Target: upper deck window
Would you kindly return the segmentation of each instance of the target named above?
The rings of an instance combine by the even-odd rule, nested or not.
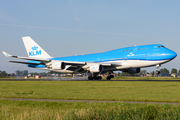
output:
[[[122,50],[119,52],[124,52],[133,51],[133,49],[128,49],[130,50]]]
[[[158,46],[158,48],[164,47],[163,44],[162,46]]]
[[[140,49],[136,49],[139,50],[145,50],[149,48],[138,48]]]

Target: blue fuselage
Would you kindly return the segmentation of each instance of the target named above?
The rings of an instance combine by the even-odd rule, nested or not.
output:
[[[91,54],[82,55],[72,56],[65,57],[51,58],[51,60],[58,60],[67,61],[84,62],[106,62],[110,61],[125,60],[142,60],[155,61],[170,60],[176,57],[177,55],[175,52],[167,48],[160,44],[154,44],[150,45],[147,45],[137,46],[122,48],[105,52],[101,53]]]

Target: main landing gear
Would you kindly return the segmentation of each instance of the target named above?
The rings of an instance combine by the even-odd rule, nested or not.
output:
[[[91,74],[88,76],[88,80],[101,80],[103,78],[97,74]],[[107,77],[106,78],[107,80],[111,80],[111,78],[114,78],[113,72],[109,72]]]
[[[114,78],[114,75],[112,75],[112,71],[111,74],[110,72],[106,78],[107,80],[111,80],[111,78]]]
[[[102,78],[103,77],[96,75],[98,74],[90,74],[92,75],[88,76],[88,80],[101,80]]]
[[[157,69],[156,74],[160,74],[159,67],[162,65],[159,64],[157,65],[156,66]]]

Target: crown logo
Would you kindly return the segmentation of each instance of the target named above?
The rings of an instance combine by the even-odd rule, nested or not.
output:
[[[32,47],[32,50],[37,50],[38,48],[39,47],[34,45],[34,47]]]

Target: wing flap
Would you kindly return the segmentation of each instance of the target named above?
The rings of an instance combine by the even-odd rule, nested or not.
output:
[[[122,63],[106,63],[108,64],[104,63],[100,65],[105,66],[122,66]]]
[[[67,61],[62,61],[67,65],[72,65],[76,66],[81,65],[86,65],[86,62],[79,62]]]

